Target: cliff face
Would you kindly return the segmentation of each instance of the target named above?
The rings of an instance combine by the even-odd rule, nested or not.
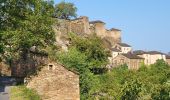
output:
[[[58,64],[54,63],[51,63],[47,65],[49,66],[42,67],[44,68],[39,72],[37,76],[33,77],[29,83],[28,81],[27,87],[30,88],[34,89],[39,93],[37,94],[41,95],[43,100],[80,100],[79,87],[79,76],[76,74],[70,71],[69,71],[62,66]]]
[[[89,21],[88,17],[84,16],[81,17],[73,20],[63,20],[59,19],[59,24],[54,26],[54,29],[57,35],[56,39],[58,44],[61,46],[63,46],[67,45],[62,38],[67,36],[67,33],[73,32],[74,33],[79,34],[77,35],[87,36],[91,34],[95,34],[103,39],[103,38],[107,39],[108,43],[109,41],[112,47],[113,46],[117,43],[120,43],[121,41],[121,30],[116,29],[112,28],[113,29],[107,30],[105,27],[105,23],[101,21],[97,20],[99,21],[95,21],[89,22]]]

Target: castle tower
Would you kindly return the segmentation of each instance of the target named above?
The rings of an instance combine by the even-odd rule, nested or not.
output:
[[[71,19],[70,26],[70,32],[72,32],[80,35],[83,34],[90,34],[91,33],[90,30],[89,20],[88,17],[84,16],[82,16],[76,19],[72,20]]]
[[[102,37],[102,38],[105,37],[106,34],[105,23],[99,20],[95,21],[91,21],[90,24],[91,32],[96,33],[96,35]]]
[[[117,43],[121,43],[121,30],[113,28],[109,30],[107,30],[106,37],[108,40],[108,42],[109,40],[111,44],[114,45]]]

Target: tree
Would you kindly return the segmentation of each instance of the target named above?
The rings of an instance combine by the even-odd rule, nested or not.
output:
[[[52,24],[53,26],[54,21],[51,17],[54,9],[53,6],[52,1],[36,0],[19,0],[21,1],[15,0],[1,0],[0,3],[0,10],[1,8],[0,15],[0,31],[1,29],[0,34],[2,34],[2,40],[4,44],[5,50],[7,52],[6,55],[9,59],[20,57],[25,58],[27,55],[29,51],[30,47],[35,46],[40,49],[52,44],[54,44],[53,43],[55,39],[54,33],[52,29]]]
[[[139,94],[142,90],[142,84],[137,80],[132,80],[132,82],[126,82],[123,88],[122,89],[122,93],[121,100],[137,100],[139,96]]]
[[[76,13],[77,9],[73,3],[68,3],[63,1],[59,3],[60,4],[55,5],[55,10],[54,17],[62,19],[67,19],[76,18],[77,16],[77,15]]]

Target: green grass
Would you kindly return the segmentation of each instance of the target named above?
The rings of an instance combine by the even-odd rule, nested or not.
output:
[[[12,88],[11,86],[10,96],[10,100],[41,100],[40,97],[36,92],[37,91],[35,91],[31,89],[29,89],[24,86],[13,86]]]

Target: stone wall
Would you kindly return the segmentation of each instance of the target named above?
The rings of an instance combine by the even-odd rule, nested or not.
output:
[[[38,66],[43,65],[45,65],[46,64],[48,60],[48,56],[40,53],[32,53],[34,52],[30,53],[32,52],[28,53],[27,58],[25,59],[21,59],[23,58],[13,61],[11,65],[11,75],[15,77],[26,77],[28,75],[35,74],[38,69]]]
[[[28,81],[27,87],[30,88],[34,89],[39,93],[37,94],[41,95],[43,100],[80,100],[79,85],[79,76],[76,74],[72,72],[67,70],[67,69],[60,65],[55,63],[51,63],[47,65],[49,66],[44,66],[40,72],[39,72],[37,76],[33,77],[29,83]]]
[[[82,17],[72,20],[66,20],[58,19],[58,25],[56,25],[55,24],[54,29],[56,33],[57,34],[56,39],[59,45],[64,46],[66,45],[62,39],[60,38],[65,37],[67,37],[67,34],[71,32],[75,33],[79,35],[86,36],[91,34],[95,34],[100,37],[103,38],[107,39],[108,41],[109,43],[110,41],[111,46],[115,45],[117,43],[121,42],[121,31],[117,29],[111,28],[113,29],[107,30],[105,27],[105,23],[101,21],[94,21],[90,22],[88,18],[89,17],[83,16]]]

